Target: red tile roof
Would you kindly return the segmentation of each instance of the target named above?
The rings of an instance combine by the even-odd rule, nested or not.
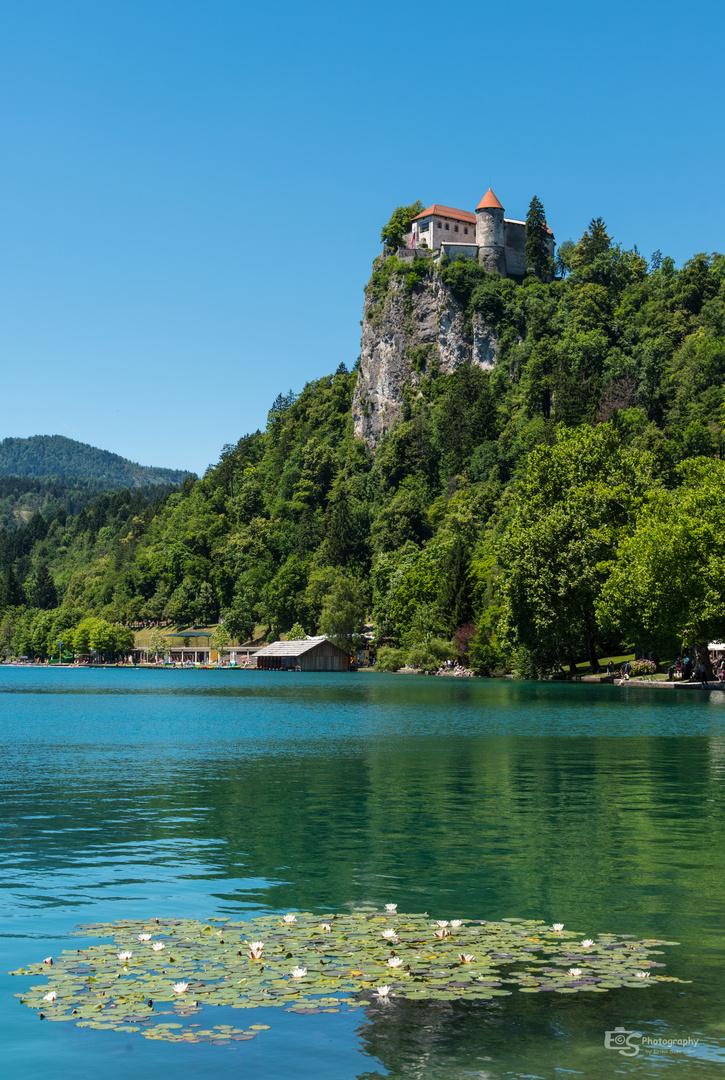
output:
[[[433,204],[421,213],[411,220],[414,221],[433,215],[472,224],[476,223],[476,214],[465,211],[438,204]]]
[[[489,188],[478,205],[477,209],[488,208],[495,208],[503,210],[504,208],[493,192],[491,188]]]

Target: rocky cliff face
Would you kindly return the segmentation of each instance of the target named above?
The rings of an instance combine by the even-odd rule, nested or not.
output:
[[[424,377],[438,371],[448,375],[468,361],[488,370],[495,366],[498,344],[493,328],[478,315],[467,325],[464,313],[434,268],[428,278],[418,282],[407,274],[392,274],[387,277],[387,288],[380,288],[385,279],[385,256],[376,262],[373,277],[367,288],[364,306],[361,364],[352,404],[355,436],[363,438],[371,449],[402,414],[403,391],[406,386],[416,387]]]

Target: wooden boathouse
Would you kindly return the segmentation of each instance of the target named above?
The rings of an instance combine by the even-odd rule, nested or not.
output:
[[[258,651],[255,658],[257,668],[262,670],[309,671],[323,672],[334,671],[346,671],[350,669],[350,654],[332,642],[325,636],[288,641],[277,641]]]

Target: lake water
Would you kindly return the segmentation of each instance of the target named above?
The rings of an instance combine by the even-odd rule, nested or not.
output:
[[[160,1075],[267,1080],[376,1080],[382,1076],[445,1080],[492,1078],[720,1076],[725,1059],[725,693],[445,679],[367,674],[323,675],[214,671],[40,670],[0,667],[2,999],[3,1076],[15,1080],[157,1080]],[[35,981],[6,976],[7,970],[78,945],[69,932],[82,922],[170,916],[243,918],[290,909],[325,912],[387,902],[438,918],[540,918],[592,936],[605,931],[680,941],[666,951],[667,973],[693,982],[593,995],[515,994],[486,1003],[394,1002],[387,1008],[299,1016],[276,1009],[244,1011],[244,1023],[270,1023],[254,1040],[222,1046],[150,1042],[141,1036],[44,1023],[12,995]],[[686,1053],[647,1049],[630,1059],[604,1047],[604,1032],[619,1026],[658,1039],[698,1040]],[[204,1024],[231,1022],[208,1016]]]

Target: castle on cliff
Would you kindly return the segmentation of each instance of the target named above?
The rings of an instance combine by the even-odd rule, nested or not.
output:
[[[525,221],[504,217],[505,209],[490,187],[473,213],[434,203],[412,220],[412,232],[407,236],[409,248],[414,250],[418,248],[438,249],[452,259],[459,256],[477,260],[491,270],[496,270],[503,276],[524,276],[526,272],[525,247]],[[547,226],[549,255],[553,257],[555,248],[553,232]]]

